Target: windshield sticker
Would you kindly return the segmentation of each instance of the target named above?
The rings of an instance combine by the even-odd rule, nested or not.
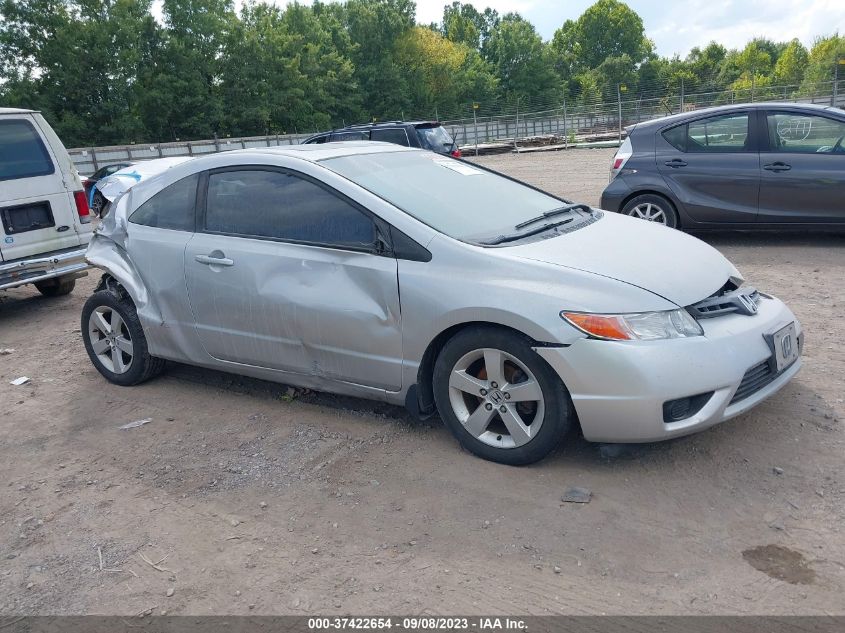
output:
[[[435,158],[433,161],[434,163],[451,170],[466,176],[483,174],[483,172],[463,163],[449,159],[445,159]]]

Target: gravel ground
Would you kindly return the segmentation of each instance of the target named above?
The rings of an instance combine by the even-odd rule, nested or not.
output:
[[[45,300],[29,287],[0,294],[0,347],[15,350],[0,357],[0,566],[0,614],[301,614],[327,613],[596,614],[843,614],[845,582],[845,476],[842,471],[845,355],[842,350],[845,261],[841,236],[724,234],[704,237],[728,256],[755,285],[788,301],[807,331],[804,370],[784,390],[748,414],[699,435],[611,454],[574,436],[557,454],[535,466],[515,469],[488,463],[462,452],[438,421],[416,422],[397,407],[322,394],[297,394],[283,386],[177,365],[146,385],[124,389],[106,383],[88,362],[80,338],[78,313],[97,280],[91,275],[68,297]],[[596,203],[606,180],[612,150],[578,151],[483,157],[480,162],[578,200]],[[574,485],[592,490],[589,504],[560,503],[561,494]],[[128,431],[117,427],[147,417],[151,422]],[[24,374],[32,381],[16,388],[8,382]]]

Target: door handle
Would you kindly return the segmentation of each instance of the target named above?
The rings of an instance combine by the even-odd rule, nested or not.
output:
[[[763,166],[763,169],[776,172],[787,171],[791,169],[791,165],[779,161],[773,163],[767,164]]]
[[[671,159],[673,160],[666,161],[664,165],[674,168],[687,166],[687,162],[681,159]]]
[[[231,259],[223,257],[217,257],[209,255],[196,255],[195,258],[196,261],[203,264],[219,266],[233,266],[235,262]]]

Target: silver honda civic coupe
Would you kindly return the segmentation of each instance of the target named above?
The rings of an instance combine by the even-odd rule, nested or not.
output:
[[[745,412],[779,390],[800,370],[803,333],[795,316],[781,300],[747,285],[731,262],[702,241],[671,229],[572,203],[476,165],[433,153],[381,143],[356,142],[228,152],[192,159],[166,169],[122,193],[90,243],[86,259],[105,273],[82,311],[83,341],[93,364],[110,382],[135,385],[161,372],[167,359],[293,385],[403,404],[420,417],[437,412],[462,445],[481,457],[508,464],[527,464],[543,458],[578,424],[587,441],[650,442],[696,432]]]

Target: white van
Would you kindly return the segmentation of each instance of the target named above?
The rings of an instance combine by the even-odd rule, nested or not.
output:
[[[78,173],[63,144],[42,116],[36,111],[0,107],[0,290],[31,283],[45,296],[63,295],[72,291],[77,278],[86,275],[89,267],[84,258],[85,250],[93,232],[92,218]]]

